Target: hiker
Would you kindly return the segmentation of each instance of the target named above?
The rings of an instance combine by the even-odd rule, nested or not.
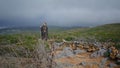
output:
[[[41,27],[41,34],[42,40],[46,40],[47,42],[48,36],[48,30],[47,23],[43,23],[43,25]]]

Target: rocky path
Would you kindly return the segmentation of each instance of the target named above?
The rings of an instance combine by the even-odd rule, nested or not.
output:
[[[105,51],[103,50],[99,50],[97,55],[96,52],[87,52],[86,50],[82,49],[77,49],[73,51],[70,47],[65,47],[61,50],[60,51],[59,46],[55,46],[59,44],[56,44],[54,47],[56,48],[54,52],[54,60],[56,63],[56,68],[120,68],[120,66],[119,66],[114,63],[115,62],[111,60],[110,61],[108,57],[104,57],[102,56]],[[91,55],[95,54],[96,56],[95,57]]]

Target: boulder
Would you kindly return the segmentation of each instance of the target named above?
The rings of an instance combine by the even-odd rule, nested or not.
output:
[[[92,57],[97,57],[104,56],[104,54],[108,51],[104,49],[99,49],[99,50],[92,53],[91,56]]]
[[[111,62],[108,66],[111,68],[115,68],[113,67],[118,66],[116,64],[112,63]]]
[[[88,64],[85,62],[81,62],[80,65],[85,66]]]
[[[74,50],[74,54],[86,53],[85,52],[87,51],[78,49],[76,50]]]
[[[72,49],[69,47],[65,47],[63,50],[63,51],[56,55],[56,58],[60,58],[64,57],[73,56],[74,55]]]

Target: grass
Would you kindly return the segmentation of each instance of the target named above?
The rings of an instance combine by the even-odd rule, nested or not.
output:
[[[61,41],[63,39],[69,40],[67,41],[73,40],[84,37],[85,38],[89,39],[95,37],[93,38],[99,40],[97,41],[105,42],[109,40],[112,42],[119,42],[120,40],[120,24],[118,23],[116,24],[108,24],[104,25],[91,28],[79,28],[67,30],[63,30],[61,33],[61,31],[56,33],[54,32],[48,34],[50,34],[50,38],[53,38],[57,40],[55,41]]]
[[[51,28],[49,30],[49,39],[54,39],[59,42],[63,41],[62,40],[62,39],[69,40],[67,41],[78,39],[83,37],[84,38],[89,39],[93,38],[99,40],[97,41],[105,42],[109,40],[113,42],[118,42],[120,41],[119,37],[120,39],[120,23],[115,23],[117,24],[108,24],[100,26],[98,26],[91,28],[81,28],[67,29],[63,29],[59,27]],[[36,41],[39,37],[40,39],[40,33],[38,32],[34,32],[30,31],[32,32],[24,32],[17,34],[1,35],[0,36],[0,43],[1,45],[8,44],[17,44],[26,45],[30,45],[36,43]]]
[[[120,23],[115,23],[117,24],[108,24],[100,26],[98,26],[91,28],[79,28],[69,29],[65,29],[55,28],[49,29],[49,39],[53,39],[57,42],[61,42],[63,38],[64,39],[68,41],[76,40],[77,39],[84,38],[88,40],[89,41],[93,41],[91,40],[95,41],[96,40],[100,42],[112,42],[117,43],[114,45],[118,48],[120,48]],[[11,45],[15,45],[15,47],[21,47],[21,46],[26,49],[32,51],[33,51],[36,46],[35,46],[38,41],[39,37],[40,39],[40,33],[38,32],[33,31],[35,32],[29,31],[27,32],[18,33],[12,34],[3,34],[5,35],[1,34],[0,37],[0,46],[8,45],[13,46]],[[46,47],[47,49],[48,47],[48,43],[45,43]],[[7,50],[9,51],[7,52],[11,51],[8,49],[4,49]],[[15,52],[19,52],[15,49],[13,49],[17,51]],[[19,54],[21,54],[20,52]],[[1,51],[2,53],[2,50]]]

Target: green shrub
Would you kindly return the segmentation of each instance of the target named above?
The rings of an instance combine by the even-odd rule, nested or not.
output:
[[[69,36],[65,38],[65,40],[70,41],[76,39],[72,36]]]
[[[115,47],[118,49],[120,49],[120,44],[116,44]]]
[[[105,58],[106,57],[109,57],[110,55],[110,53],[108,51],[104,53]]]

